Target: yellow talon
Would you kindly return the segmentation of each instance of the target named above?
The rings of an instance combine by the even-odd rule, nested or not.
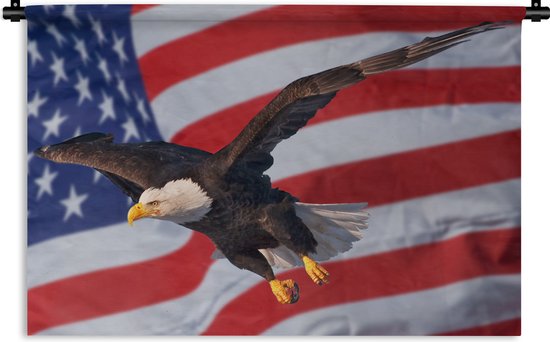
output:
[[[317,284],[321,285],[329,283],[329,275],[328,271],[321,266],[316,262],[307,256],[303,256],[302,259],[304,263],[305,269],[310,278]]]
[[[297,283],[290,279],[285,280],[281,281],[276,279],[269,282],[272,291],[279,303],[284,304],[292,304],[298,301],[299,297],[299,288]]]

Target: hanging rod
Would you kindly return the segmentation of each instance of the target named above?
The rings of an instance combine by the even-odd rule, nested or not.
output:
[[[523,20],[530,20],[533,22],[538,22],[550,19],[550,7],[542,7],[541,0],[531,0],[531,7],[526,7],[526,14]],[[20,0],[11,0],[11,6],[3,8],[3,19],[8,20],[15,22],[26,19],[25,11],[25,7],[21,7]]]

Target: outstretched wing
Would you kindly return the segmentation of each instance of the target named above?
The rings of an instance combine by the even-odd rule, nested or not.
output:
[[[134,144],[114,144],[112,135],[100,133],[88,133],[58,144],[41,147],[35,151],[36,156],[60,163],[77,164],[94,168],[103,174],[136,202],[144,189],[151,187],[160,187],[208,157],[210,153],[192,148],[163,142],[150,142]]]
[[[458,30],[436,37],[428,37],[420,42],[392,51],[352,63],[334,68],[296,80],[283,89],[266,107],[255,116],[233,141],[214,155],[215,159],[223,169],[227,170],[232,166],[241,162],[257,166],[258,172],[263,172],[271,166],[273,161],[270,153],[279,142],[292,136],[312,118],[318,110],[327,105],[334,97],[338,91],[361,81],[370,75],[405,67],[425,59],[466,41],[467,37],[477,34],[501,28],[504,23],[483,23],[478,25]]]

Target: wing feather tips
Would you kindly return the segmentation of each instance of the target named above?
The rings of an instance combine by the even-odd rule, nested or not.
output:
[[[499,22],[484,22],[480,24],[457,30],[435,37],[427,37],[417,43],[413,44],[350,64],[350,67],[362,70],[363,76],[375,74],[405,67],[423,60],[458,45],[469,41],[467,38],[478,34],[503,28],[512,22],[506,21]]]
[[[33,154],[41,158],[56,161],[59,156],[60,151],[59,147],[65,147],[73,144],[82,143],[112,143],[114,138],[113,134],[107,133],[93,132],[74,137],[57,144],[43,146],[35,150]]]

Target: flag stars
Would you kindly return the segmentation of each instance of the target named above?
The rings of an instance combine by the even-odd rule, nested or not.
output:
[[[134,138],[139,139],[140,138],[138,130],[134,120],[132,117],[128,116],[126,122],[122,124],[122,126],[124,130],[124,136],[123,141],[127,143],[130,139],[134,137]]]
[[[92,27],[92,29],[94,32],[100,45],[102,45],[105,41],[106,43],[106,38],[102,28],[101,23],[98,19],[97,21],[90,15],[89,14],[89,19],[91,23]]]
[[[38,49],[38,45],[36,41],[34,40],[30,40],[28,44],[28,54],[30,55],[31,65],[31,66],[35,66],[36,62],[42,62],[43,58],[41,54]]]
[[[79,125],[75,130],[74,134],[73,132],[73,137],[76,137],[81,135],[81,128]]]
[[[76,6],[74,5],[66,5],[64,8],[62,15],[69,20],[70,20],[73,25],[77,28],[79,28],[81,24],[76,14]]]
[[[93,183],[96,184],[101,178],[102,174],[96,170],[92,170],[94,171],[93,176]]]
[[[50,23],[46,23],[46,30],[55,40],[58,45],[58,46],[62,46],[66,41],[66,39],[60,32],[54,24]]]
[[[81,105],[84,100],[92,100],[92,96],[89,87],[89,80],[87,77],[83,77],[78,71],[77,75],[78,81],[75,86],[75,89],[78,91],[79,95],[78,105]]]
[[[97,54],[98,59],[99,61],[97,66],[100,71],[102,72],[103,76],[109,84],[112,78],[112,77],[109,71],[106,59],[102,58],[101,55]]]
[[[39,187],[37,196],[37,200],[41,200],[40,199],[45,192],[51,196],[53,195],[52,185],[53,181],[57,176],[59,172],[50,172],[49,164],[46,164],[42,175],[40,178],[36,178],[34,181],[38,186]]]
[[[129,60],[124,50],[124,45],[125,39],[124,37],[120,38],[116,35],[116,32],[113,32],[113,41],[114,41],[112,49],[117,55],[120,61],[121,65],[122,65]]]
[[[47,102],[47,97],[41,97],[39,91],[36,91],[34,95],[32,100],[28,103],[28,116],[33,116],[38,118],[39,116],[39,112],[40,108],[43,104]]]
[[[68,119],[68,117],[66,116],[61,116],[60,111],[58,108],[57,110],[52,118],[48,120],[43,122],[42,124],[46,129],[42,140],[46,142],[46,139],[52,135],[56,136],[57,138],[59,135],[59,131],[60,125]]]
[[[99,107],[101,109],[102,113],[100,120],[99,119],[99,124],[101,124],[108,118],[113,119],[111,120],[116,120],[116,115],[114,109],[114,103],[113,98],[109,96],[103,91],[102,92],[103,100]]]
[[[53,63],[50,65],[50,69],[54,74],[54,86],[56,86],[60,80],[68,81],[68,78],[65,72],[64,67],[64,60],[63,58],[59,58],[52,52],[53,59]]]
[[[59,202],[65,207],[65,212],[63,220],[65,223],[72,215],[77,216],[81,218],[83,217],[82,209],[81,207],[84,201],[88,198],[88,194],[78,194],[74,186],[75,185],[71,185],[69,195],[68,197]]]
[[[137,110],[140,114],[144,123],[146,123],[151,120],[150,119],[147,112],[145,108],[145,101],[136,94],[134,92],[134,97],[136,101],[137,105],[136,106]]]
[[[132,101],[131,100],[131,98],[129,94],[128,93],[125,82],[124,81],[120,75],[118,75],[117,78],[117,89],[120,93],[125,101],[126,102]]]
[[[74,49],[79,53],[80,57],[85,65],[86,65],[90,58],[89,57],[85,44],[84,40],[80,39],[79,39],[74,35],[73,34],[73,39],[75,42]]]

